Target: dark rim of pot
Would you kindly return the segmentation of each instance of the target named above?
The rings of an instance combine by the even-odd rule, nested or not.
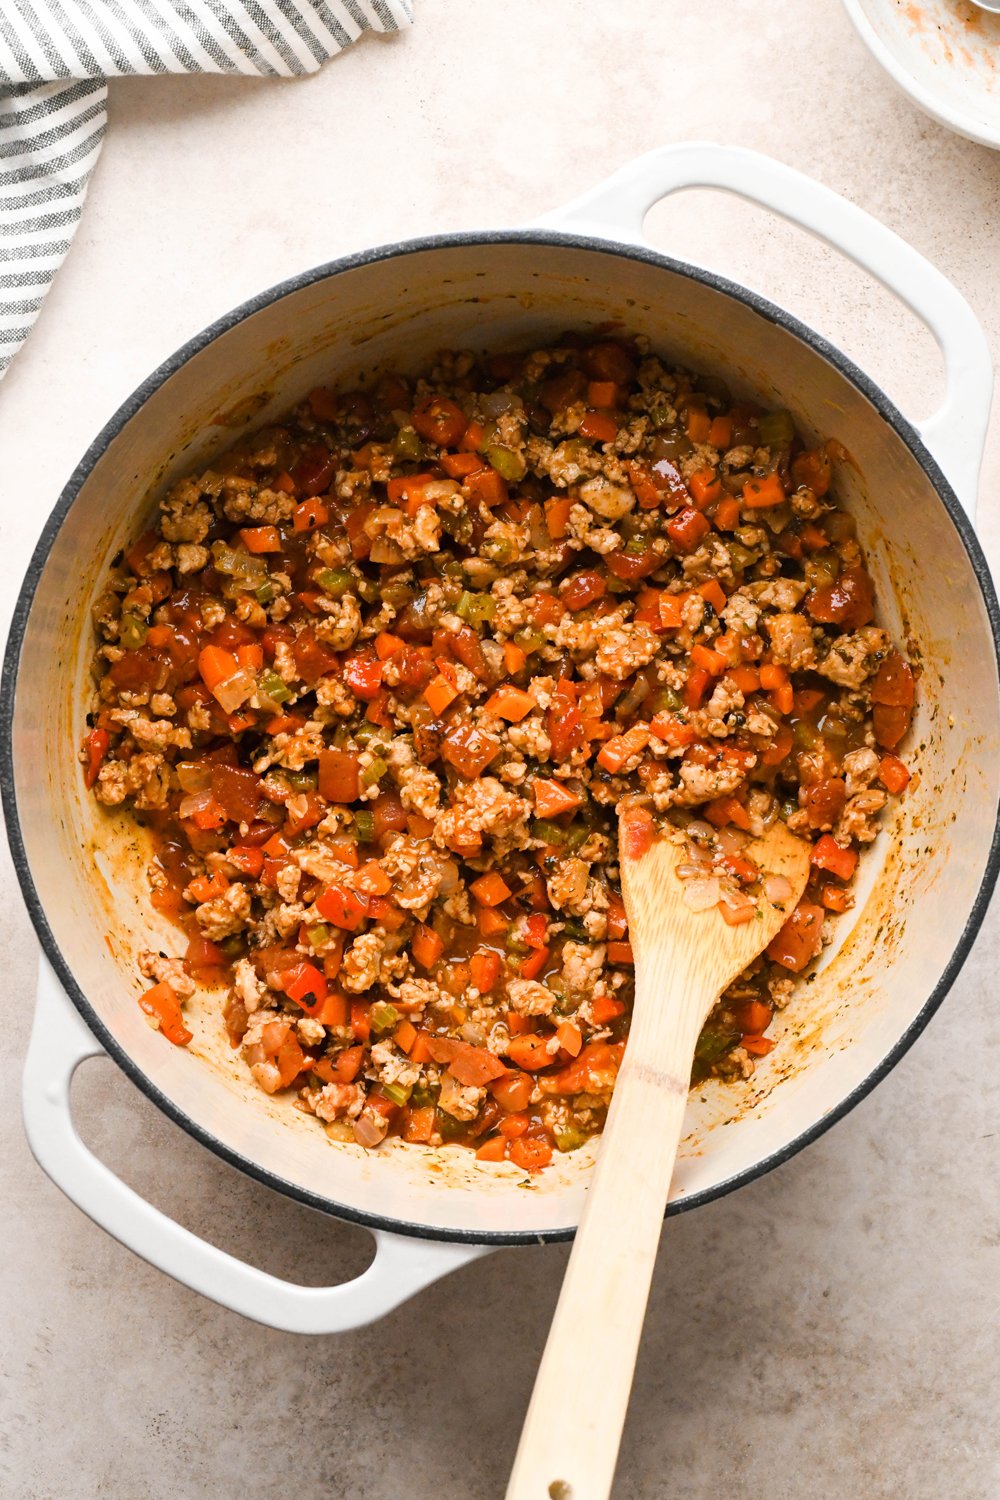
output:
[[[167,1098],[118,1043],[87,1000],[64,959],[43,910],[27,860],[15,792],[13,752],[14,703],[20,653],[35,592],[55,536],[81,488],[102,455],[144,403],[170,377],[220,335],[281,298],[337,274],[384,260],[431,251],[505,244],[558,246],[642,262],[689,278],[737,300],[801,341],[844,376],[871,404],[904,443],[926,473],[961,538],[978,581],[990,623],[1000,686],[1000,609],[984,553],[954,491],[915,428],[876,385],[848,357],[798,319],[756,293],[718,275],[650,249],[584,235],[529,230],[432,236],[384,245],[321,265],[275,286],[229,312],[185,344],[140,385],[111,418],[77,466],[46,523],[27,570],[14,611],[0,685],[0,784],[9,844],[26,905],[44,951],[66,991],[92,1032],[132,1081],[174,1122],[214,1153],[258,1181],[302,1203],[343,1220],[420,1239],[495,1246],[571,1240],[574,1228],[533,1231],[490,1231],[431,1226],[358,1210],[293,1184],[224,1144]],[[910,1025],[876,1068],[835,1107],[785,1146],[719,1184],[670,1203],[666,1215],[679,1214],[722,1197],[773,1170],[820,1137],[874,1089],[911,1047],[944,999],[968,955],[984,917],[1000,867],[1000,807],[981,885],[960,939],[933,990]]]

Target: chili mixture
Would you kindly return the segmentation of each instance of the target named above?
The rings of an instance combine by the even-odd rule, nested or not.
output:
[[[633,988],[632,957],[618,879],[615,810],[626,796],[688,832],[688,900],[736,922],[752,919],[755,870],[741,850],[777,816],[813,843],[810,885],[769,948],[724,995],[700,1037],[694,1076],[748,1076],[774,1045],[767,1028],[829,936],[829,916],[847,910],[860,848],[875,839],[880,812],[910,777],[896,751],[910,724],[915,689],[911,665],[875,619],[874,591],[849,514],[834,502],[838,445],[806,446],[789,414],[734,400],[724,383],[665,365],[641,338],[564,335],[556,347],[484,357],[447,352],[418,380],[387,373],[370,390],[317,388],[285,421],[244,438],[209,468],[171,487],[155,525],[118,556],[94,612],[96,700],[81,755],[88,787],[155,832],[150,899],[183,933],[180,955],[142,954],[143,1010],[170,1043],[190,1042],[182,1005],[199,984],[227,987],[219,1019],[262,1091],[287,1091],[338,1140],[469,1144],[480,1158],[536,1171],[601,1128],[626,1041]]]

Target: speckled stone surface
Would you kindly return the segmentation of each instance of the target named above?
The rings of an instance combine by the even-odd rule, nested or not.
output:
[[[137,80],[112,85],[110,132],[77,241],[28,344],[0,389],[3,620],[47,510],[93,435],[143,376],[203,324],[264,286],[341,252],[430,230],[516,224],[576,194],[637,153],[669,140],[711,138],[763,149],[812,174],[881,217],[941,266],[973,302],[1000,356],[1000,159],[927,121],[879,72],[835,4],[688,6],[673,0],[623,0],[601,9],[582,0],[417,0],[417,27],[399,39],[367,41],[305,81]],[[618,1500],[841,1500],[993,1500],[1000,1492],[998,1297],[1000,1277],[998,922],[994,914],[938,1019],[893,1075],[834,1132],[768,1178],[671,1224],[662,1248],[615,1492]],[[0,917],[7,995],[0,1103],[5,1219],[0,1275],[0,1493],[14,1500],[184,1500],[293,1494],[300,1500],[490,1500],[500,1496],[565,1260],[565,1247],[506,1251],[474,1263],[367,1331],[335,1338],[281,1336],[206,1303],[127,1253],[66,1201],[29,1158],[16,1105],[34,984],[35,944],[4,850]],[[75,1094],[84,1138],[125,1178],[193,1229],[270,1270],[317,1283],[358,1272],[370,1251],[366,1234],[316,1217],[242,1178],[172,1127],[108,1061],[83,1068]],[[941,381],[932,340],[888,295],[805,236],[735,202],[698,192],[655,209],[648,223],[654,243],[749,281],[845,347],[913,415],[930,411]],[[982,484],[979,527],[993,560],[1000,540],[1000,421],[995,421]],[[600,1402],[600,1371],[579,1370],[580,1402]]]

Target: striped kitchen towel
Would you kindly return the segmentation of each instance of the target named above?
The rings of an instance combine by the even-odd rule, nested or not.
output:
[[[67,252],[81,215],[88,181],[99,154],[106,122],[107,77],[131,74],[202,72],[250,76],[291,76],[315,72],[327,58],[354,42],[364,31],[392,32],[412,23],[412,0],[0,0],[0,379],[28,333],[51,282]]]

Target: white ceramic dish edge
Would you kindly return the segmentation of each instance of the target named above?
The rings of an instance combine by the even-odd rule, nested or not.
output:
[[[103,1051],[42,958],[34,1026],[24,1074],[23,1110],[28,1140],[39,1164],[76,1205],[132,1250],[191,1289],[264,1324],[291,1332],[331,1333],[362,1326],[381,1317],[434,1280],[486,1252],[487,1246],[407,1238],[375,1229],[376,1255],[364,1275],[338,1287],[316,1288],[290,1284],[247,1265],[188,1232],[127,1187],[84,1146],[73,1125],[68,1090],[77,1065]],[[594,190],[530,226],[641,244],[643,217],[657,200],[689,187],[712,187],[738,194],[793,221],[833,245],[885,284],[929,327],[943,352],[947,383],[942,409],[917,427],[972,518],[992,391],[992,366],[984,334],[967,303],[946,278],[889,229],[831,191],[780,163],[747,151],[706,144],[664,147],[632,162]]]

